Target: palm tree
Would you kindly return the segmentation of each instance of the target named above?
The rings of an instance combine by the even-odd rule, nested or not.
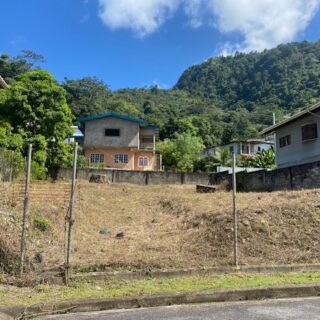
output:
[[[224,148],[216,148],[214,155],[209,157],[209,158],[206,165],[205,164],[206,171],[215,171],[217,166],[223,166],[228,167],[232,165],[232,161],[231,156],[228,149]]]

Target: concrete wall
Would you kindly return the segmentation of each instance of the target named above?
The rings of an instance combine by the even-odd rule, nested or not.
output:
[[[114,147],[118,148],[123,147],[139,147],[139,132],[140,128],[139,123],[134,122],[116,118],[114,116],[109,118],[105,118],[88,121],[85,124],[85,128],[84,147],[87,148],[93,147],[95,148]],[[120,129],[120,137],[113,137],[105,136],[105,129]]]
[[[169,172],[147,171],[118,170],[114,169],[103,169],[86,168],[82,169],[78,169],[77,175],[78,179],[83,180],[89,181],[90,176],[94,173],[97,174],[105,174],[110,182],[119,183],[130,183],[143,185],[150,184],[209,184],[211,174],[203,173],[185,173]],[[72,170],[69,168],[65,169],[60,169],[57,176],[57,179],[62,180],[70,180],[72,177]]]
[[[319,116],[309,115],[302,119],[296,121],[281,128],[276,131],[276,158],[277,166],[281,168],[310,162],[319,161],[320,159],[320,137],[316,139],[308,141],[302,142],[301,126],[310,123],[317,123],[318,131],[318,136],[319,136],[320,118],[320,113],[318,113]],[[280,148],[279,139],[287,135],[291,135],[291,144],[287,146]]]
[[[296,190],[310,188],[320,188],[320,162],[316,162],[269,171],[263,170],[249,173],[245,172],[240,172],[236,174],[237,184],[237,190],[245,192],[258,192],[282,190]],[[223,185],[223,188],[231,189],[232,183],[232,175],[227,172],[216,173],[212,174],[204,173],[185,173],[167,172],[145,171],[113,170],[115,169],[78,169],[78,179],[88,181],[92,173],[105,174],[110,182],[129,183],[145,185],[150,184],[200,184]],[[61,169],[58,173],[58,179],[70,180],[72,176],[72,169]]]
[[[257,172],[247,173],[241,173],[237,174],[237,187],[239,191],[265,191],[288,190],[295,190],[313,188],[320,188],[320,161],[316,162],[278,169],[270,171],[262,170]]]

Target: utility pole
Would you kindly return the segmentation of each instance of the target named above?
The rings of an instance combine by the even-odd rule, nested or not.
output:
[[[71,189],[69,211],[67,217],[68,228],[67,229],[67,245],[66,252],[65,273],[65,284],[67,285],[69,281],[70,271],[70,261],[71,257],[72,241],[72,228],[74,221],[73,215],[74,207],[74,199],[76,187],[77,162],[77,152],[78,144],[76,141],[74,145],[73,166],[72,182]]]
[[[233,158],[232,159],[232,181],[233,201],[233,211],[234,235],[233,239],[234,259],[234,264],[237,269],[238,267],[238,239],[237,218],[236,199],[236,174],[235,170],[236,166],[236,155],[234,151],[232,154]]]
[[[274,111],[273,113],[273,125],[277,124],[276,123],[276,116]]]
[[[27,167],[26,177],[25,188],[24,207],[23,216],[22,231],[20,249],[20,263],[19,268],[20,276],[23,276],[25,258],[26,240],[26,233],[28,225],[29,207],[29,198],[30,180],[31,166],[32,148],[32,144],[28,145]]]

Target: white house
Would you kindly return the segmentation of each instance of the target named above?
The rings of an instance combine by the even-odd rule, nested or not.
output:
[[[230,153],[230,154],[234,152],[237,155],[252,155],[263,150],[269,150],[274,144],[274,142],[261,139],[249,139],[247,140],[234,140],[228,144],[225,145],[208,148],[204,150],[204,155],[206,156],[213,155],[215,152],[217,148],[222,149],[228,149]]]
[[[281,168],[296,165],[317,161],[320,161],[320,140],[318,137],[318,129],[320,125],[320,102],[314,105],[262,131],[262,134],[275,134],[276,148],[275,147],[276,155],[276,159],[277,167]]]

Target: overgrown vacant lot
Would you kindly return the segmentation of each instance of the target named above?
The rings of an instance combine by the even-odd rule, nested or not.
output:
[[[194,186],[175,186],[171,185],[151,186],[141,186],[125,184],[101,185],[80,182],[76,197],[73,251],[72,263],[80,267],[105,265],[116,269],[169,268],[227,265],[232,263],[232,196],[230,192],[218,191],[214,194],[197,194]],[[302,191],[263,193],[237,193],[239,221],[239,255],[241,264],[276,264],[314,262],[319,262],[320,254],[320,190],[306,190]],[[31,208],[28,249],[28,256],[34,268],[58,267],[64,263],[65,221],[68,205],[68,185],[60,183],[49,183],[33,183],[30,202]],[[12,188],[3,184],[1,193],[0,222],[0,256],[3,264],[14,264],[19,248],[21,217],[21,201],[12,200]],[[38,264],[34,258],[36,252],[43,252],[44,261]],[[41,222],[44,217],[45,227],[41,229]],[[48,192],[43,192],[43,188],[47,188]]]

